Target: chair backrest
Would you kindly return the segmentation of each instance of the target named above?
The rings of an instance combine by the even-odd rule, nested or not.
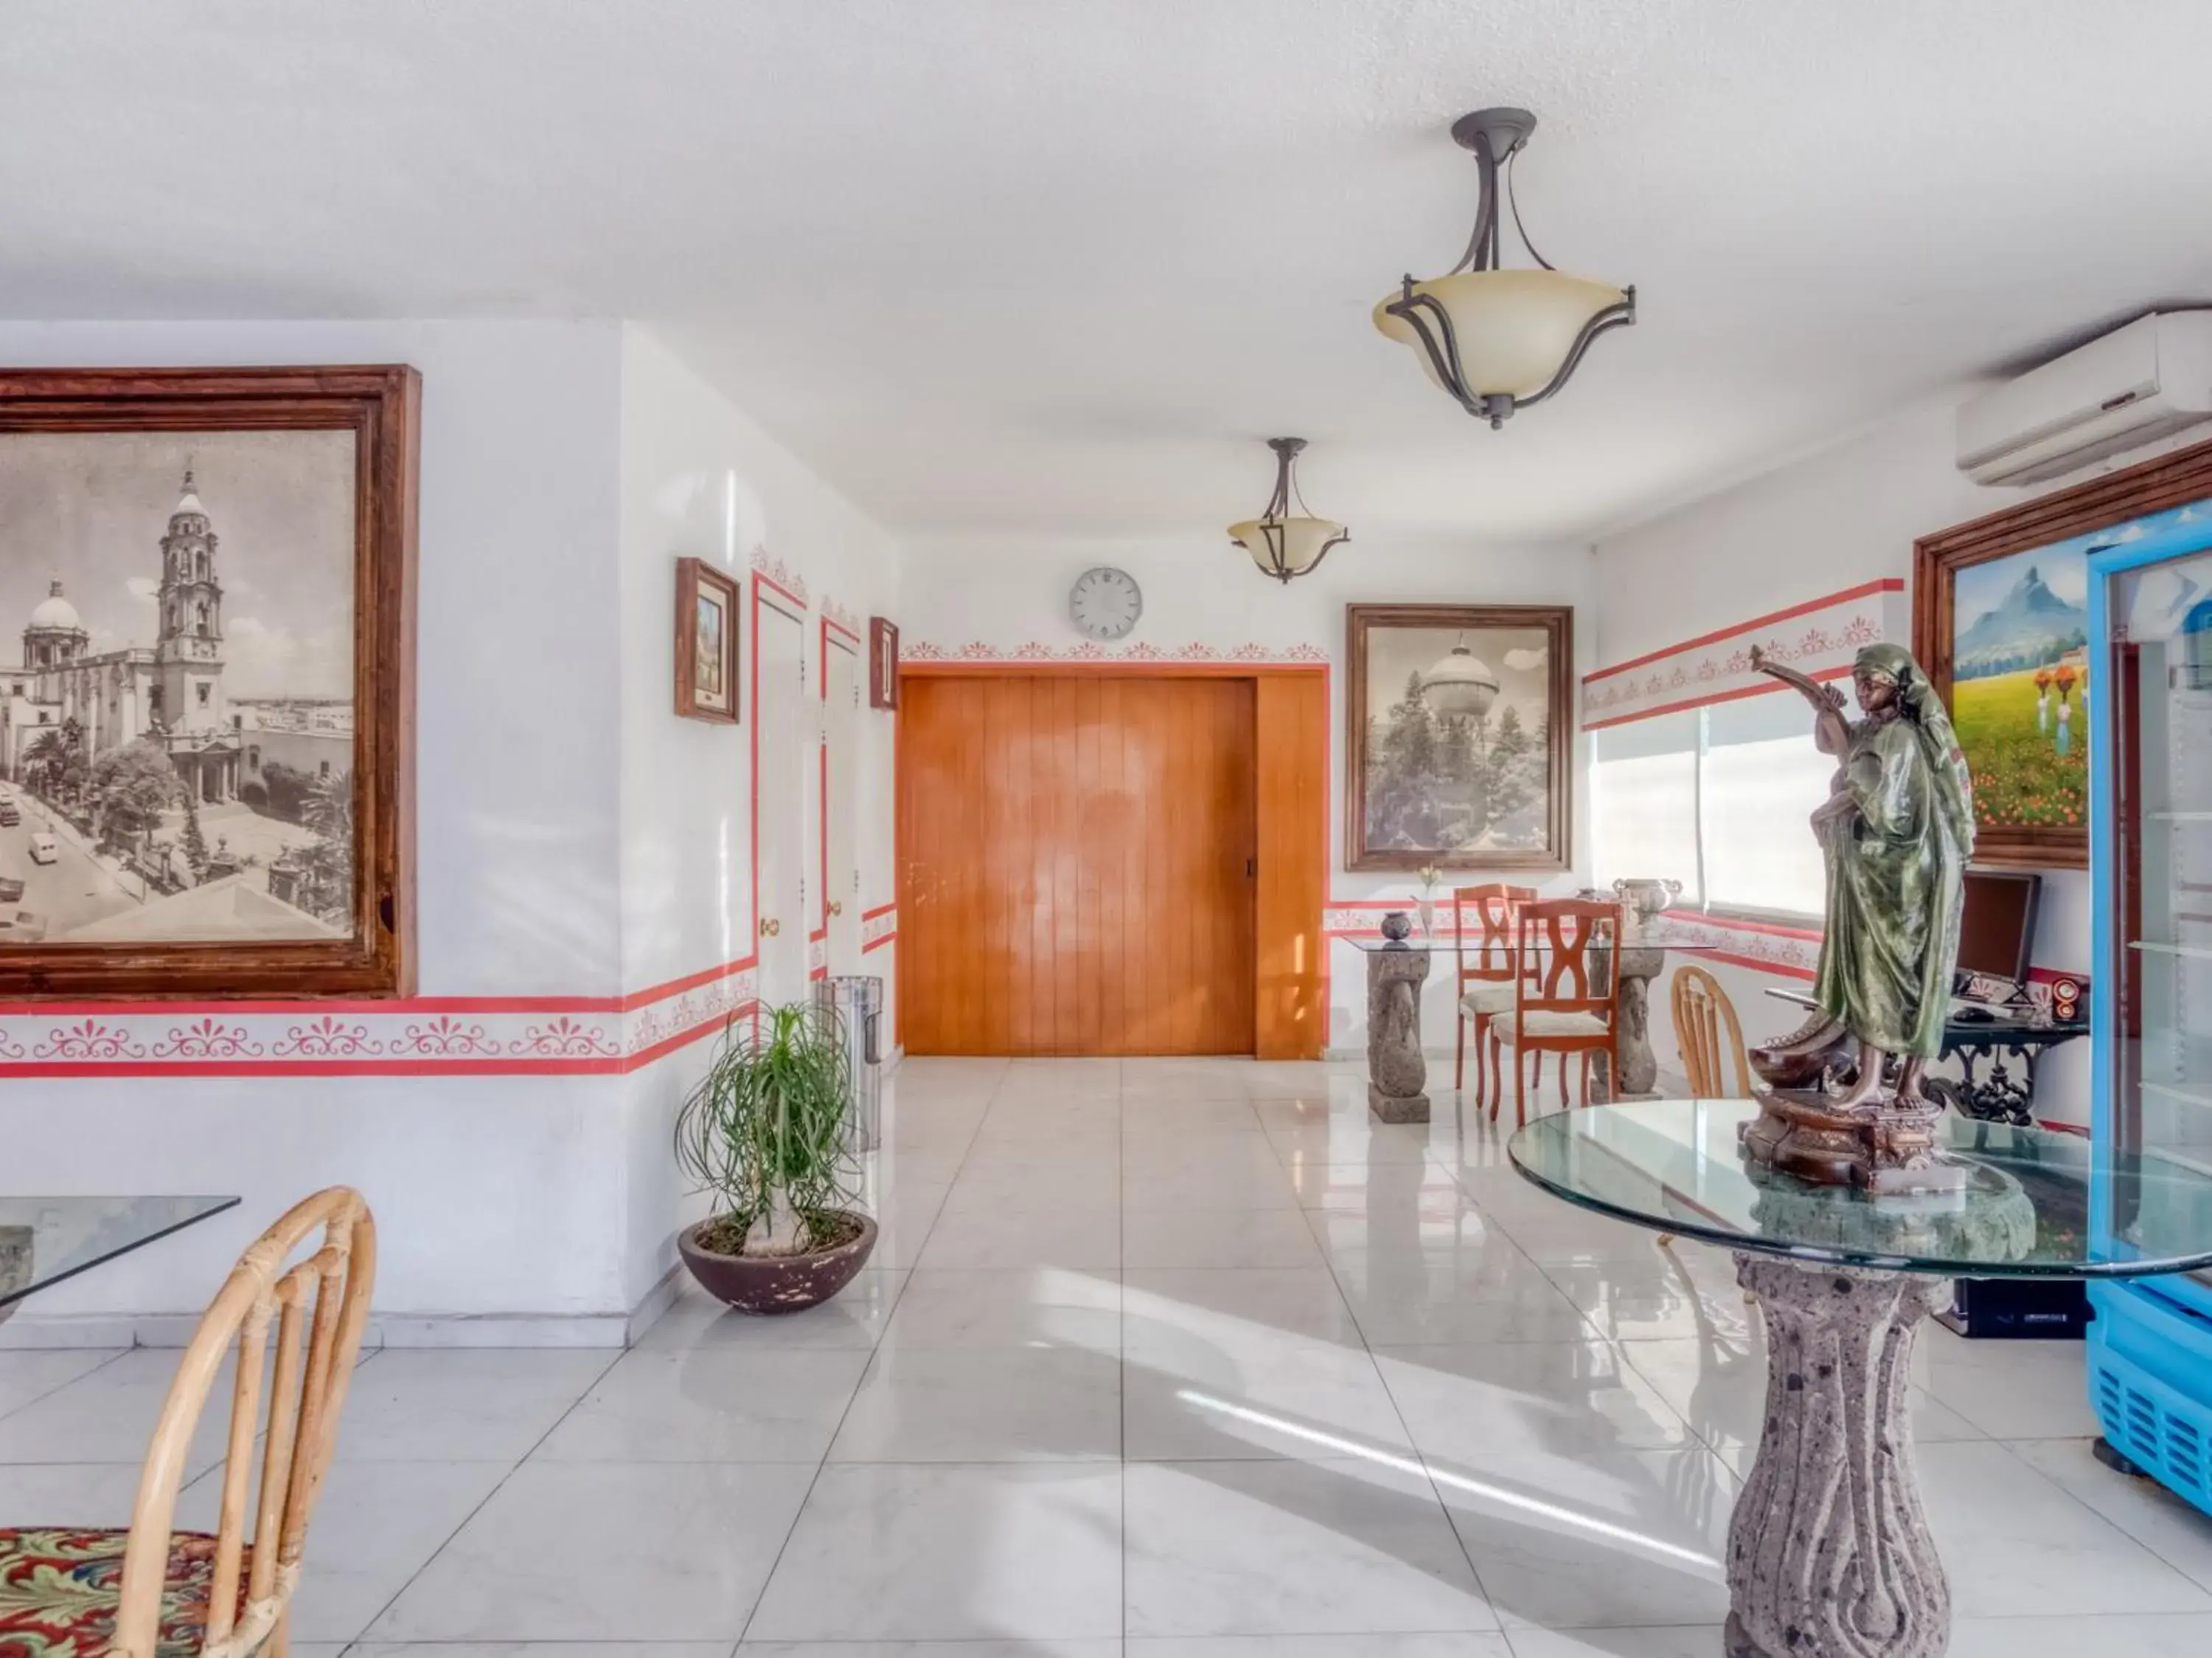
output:
[[[1675,969],[1671,992],[1673,1022],[1692,1098],[1750,1098],[1753,1092],[1748,1061],[1736,1013],[1724,989],[1711,973],[1699,967],[1685,965]],[[1735,1087],[1728,1086],[1726,1061],[1733,1059]]]
[[[1612,1023],[1617,980],[1612,960],[1620,942],[1622,907],[1617,901],[1559,899],[1528,902],[1519,907],[1516,917],[1517,951],[1524,969],[1517,983],[1516,1004],[1521,1012],[1592,1013]]]
[[[151,1440],[127,1540],[112,1653],[118,1658],[155,1658],[176,1501],[197,1427],[226,1355],[236,1360],[203,1658],[239,1658],[260,1645],[282,1622],[298,1581],[307,1527],[334,1451],[335,1436],[367,1320],[375,1267],[374,1226],[363,1198],[351,1189],[333,1186],[296,1204],[246,1251],[208,1308],[180,1362]],[[258,1493],[251,1489],[261,1423],[264,1371],[268,1376],[266,1427]],[[287,1259],[319,1228],[322,1235],[311,1253],[287,1269]]]
[[[1455,953],[1461,987],[1470,982],[1506,982],[1515,978],[1517,960],[1515,947],[1514,915],[1520,905],[1535,899],[1535,888],[1500,883],[1489,883],[1453,889]],[[1468,917],[1471,910],[1478,932],[1473,951],[1476,965],[1468,966]]]

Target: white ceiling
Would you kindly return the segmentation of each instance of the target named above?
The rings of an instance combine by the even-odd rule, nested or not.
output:
[[[5,0],[0,6],[0,312],[24,318],[584,314],[643,318],[887,526],[915,533],[1140,535],[1218,525],[1257,509],[1272,481],[1266,435],[1304,434],[1307,497],[1363,534],[1493,542],[1587,536],[1980,372],[2015,363],[2159,302],[2212,300],[2212,7],[2199,0]],[[1639,325],[1601,341],[1566,392],[1494,433],[1461,413],[1369,326],[1369,307],[1405,271],[1433,275],[1458,255],[1473,213],[1473,168],[1444,131],[1459,113],[1487,102],[1523,102],[1542,122],[1518,180],[1529,230],[1562,266],[1639,287]]]

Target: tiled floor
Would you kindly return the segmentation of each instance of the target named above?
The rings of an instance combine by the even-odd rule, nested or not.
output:
[[[732,1650],[850,1658],[1006,1653],[1161,1658],[1700,1658],[1720,1652],[1722,1538],[1759,1425],[1764,1358],[1724,1257],[1583,1216],[1520,1181],[1492,1131],[1443,1104],[1429,1129],[1371,1125],[1355,1071],[1227,1061],[915,1062],[891,1079],[885,1151],[872,1161],[884,1228],[877,1265],[834,1304],[775,1322],[744,1320],[689,1292],[629,1354],[392,1350],[363,1362],[312,1543],[295,1632],[309,1658],[525,1658],[515,1643],[543,1643],[546,1658],[729,1658]],[[2077,1347],[1969,1344],[1929,1328],[1914,1393],[1926,1495],[1954,1588],[1957,1658],[2180,1658],[2212,1651],[2212,1521],[2091,1460]],[[0,1353],[0,1521],[118,1523],[173,1354]],[[214,1495],[204,1478],[185,1499],[200,1524]]]

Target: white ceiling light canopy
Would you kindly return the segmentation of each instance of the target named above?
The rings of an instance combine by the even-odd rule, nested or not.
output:
[[[1278,476],[1273,493],[1261,517],[1231,525],[1227,533],[1248,552],[1261,572],[1285,583],[1317,568],[1328,552],[1350,539],[1347,527],[1335,521],[1311,515],[1296,489],[1293,475],[1294,460],[1307,445],[1300,437],[1277,437],[1267,442],[1278,458]]]
[[[1535,116],[1523,109],[1497,107],[1465,115],[1450,129],[1455,141],[1475,154],[1479,169],[1479,205],[1474,232],[1465,253],[1449,273],[1424,282],[1406,275],[1401,289],[1378,302],[1372,315],[1382,333],[1412,348],[1425,373],[1468,411],[1498,429],[1514,412],[1552,396],[1565,383],[1597,335],[1635,321],[1635,290],[1559,271],[1535,250],[1525,233],[1512,192],[1510,165],[1535,128]],[[1502,267],[1501,193],[1522,244],[1538,268],[1507,270]]]

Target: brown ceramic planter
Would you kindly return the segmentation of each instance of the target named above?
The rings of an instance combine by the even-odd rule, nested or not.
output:
[[[751,1258],[718,1253],[701,1248],[695,1236],[706,1222],[678,1234],[679,1254],[696,1281],[709,1293],[737,1310],[753,1314],[775,1314],[798,1311],[817,1305],[840,1292],[865,1265],[877,1240],[878,1228],[872,1217],[853,1213],[861,1229],[858,1235],[831,1248],[804,1255],[775,1258]]]

